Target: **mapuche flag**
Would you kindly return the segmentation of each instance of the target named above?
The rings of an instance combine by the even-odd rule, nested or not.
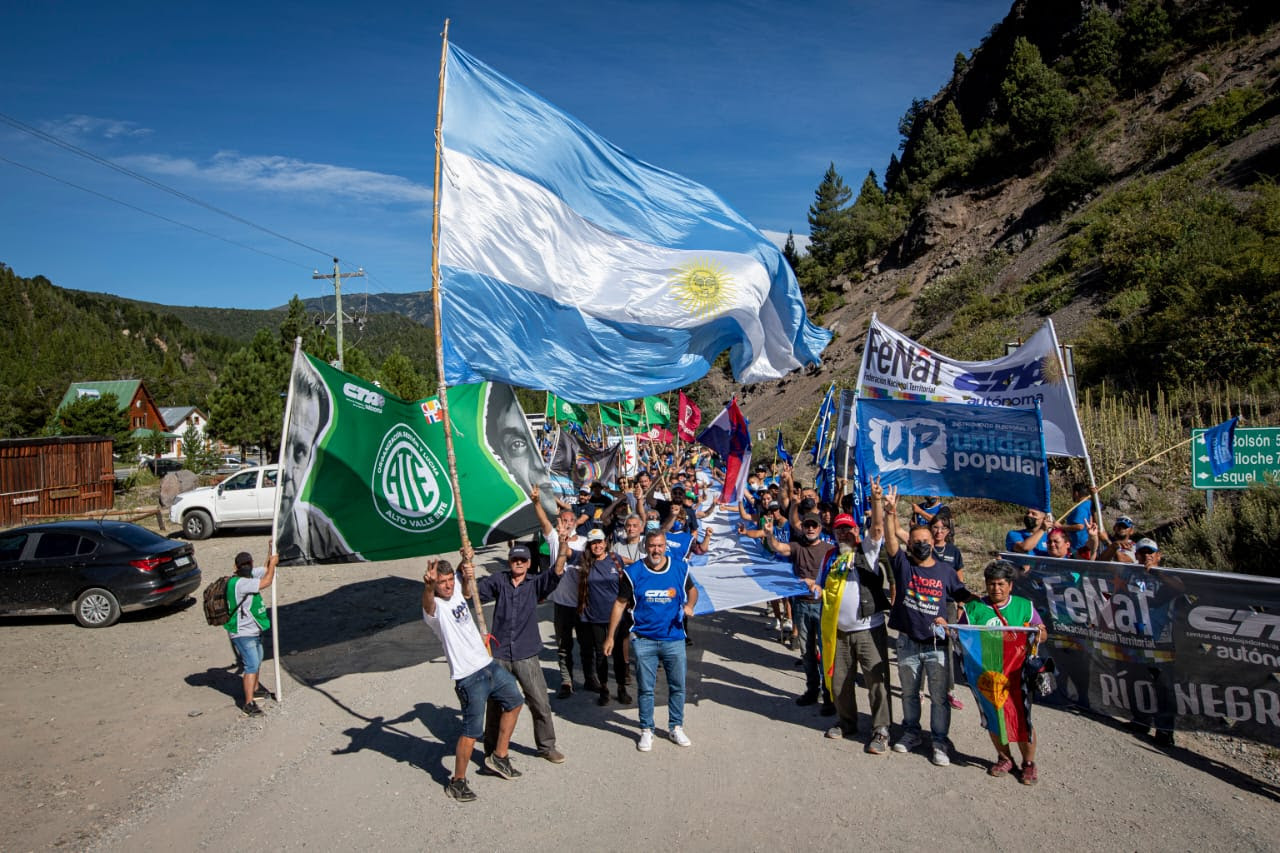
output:
[[[958,630],[958,645],[962,653],[964,672],[978,705],[984,727],[1004,743],[1025,742],[1030,738],[1029,714],[1032,694],[1026,679],[1023,666],[1027,658],[1029,641],[1035,635],[1019,627],[986,627],[966,626]]]
[[[397,559],[450,552],[461,546],[457,517],[459,497],[449,478],[441,402],[434,397],[415,402],[403,401],[371,383],[303,353],[296,354],[291,378],[277,512],[277,545],[283,563],[307,563]],[[522,536],[538,527],[535,512],[527,496],[534,484],[553,502],[549,475],[512,388],[495,382],[450,387],[448,400],[459,482],[470,541],[474,543],[498,542]]]

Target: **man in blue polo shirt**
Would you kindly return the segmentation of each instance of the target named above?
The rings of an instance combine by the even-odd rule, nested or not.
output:
[[[661,530],[648,532],[645,537],[646,558],[625,567],[619,581],[619,592],[613,608],[603,650],[606,656],[612,654],[615,632],[628,606],[633,610],[632,649],[637,671],[638,702],[641,733],[636,749],[646,752],[652,750],[654,719],[654,691],[658,665],[663,665],[668,685],[669,737],[679,747],[689,747],[692,743],[683,730],[686,667],[685,618],[692,615],[698,597],[685,558],[668,552],[666,535]]]
[[[535,743],[538,755],[553,763],[563,763],[564,755],[558,751],[547,686],[538,658],[543,644],[538,626],[537,604],[556,587],[564,573],[568,548],[559,548],[553,570],[529,577],[531,554],[526,545],[518,544],[510,549],[508,556],[509,569],[480,579],[476,583],[481,603],[496,602],[491,630],[494,639],[492,651],[495,662],[514,675],[521,688],[533,720]],[[491,700],[487,708],[484,741],[485,754],[489,755],[498,743],[502,708]],[[468,580],[469,567],[464,564],[464,578]]]

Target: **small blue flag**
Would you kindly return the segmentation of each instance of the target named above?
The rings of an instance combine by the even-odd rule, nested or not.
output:
[[[776,452],[777,458],[785,464],[790,465],[792,464],[792,458],[788,452],[784,448],[781,430],[779,428],[777,439]]]
[[[1212,472],[1215,477],[1221,476],[1233,468],[1235,464],[1234,453],[1235,428],[1239,418],[1237,417],[1206,430],[1203,436],[1208,454]]]

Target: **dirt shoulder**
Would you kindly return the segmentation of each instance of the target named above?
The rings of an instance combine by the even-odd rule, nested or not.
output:
[[[221,632],[206,626],[199,608],[127,617],[114,628],[89,632],[68,619],[0,619],[4,649],[0,719],[8,736],[0,790],[6,820],[0,836],[2,850],[61,848],[117,850],[189,849],[218,845],[234,815],[237,835],[279,849],[422,849],[424,841],[579,848],[622,841],[732,850],[787,846],[846,849],[854,837],[897,849],[939,841],[1006,850],[1041,845],[1097,849],[1273,849],[1280,830],[1274,751],[1182,734],[1179,747],[1167,753],[1105,721],[1046,706],[1036,708],[1042,781],[1035,789],[984,774],[992,750],[970,701],[952,720],[953,766],[935,769],[923,754],[869,757],[859,743],[823,739],[827,719],[793,702],[804,681],[793,655],[769,636],[759,608],[712,615],[695,621],[686,726],[695,746],[683,751],[662,738],[648,755],[634,750],[637,708],[613,703],[601,709],[589,694],[553,701],[559,747],[569,759],[558,767],[534,758],[530,721],[522,715],[513,754],[524,777],[510,782],[472,772],[479,802],[462,807],[442,795],[460,722],[447,666],[418,613],[419,566],[409,562],[285,569],[278,584],[285,698],[251,721],[235,710],[230,647]],[[236,551],[264,549],[267,535],[221,535],[197,545],[197,557],[208,578],[224,573]],[[557,683],[548,612],[543,615],[543,671]],[[666,725],[665,700],[660,690],[657,726]]]

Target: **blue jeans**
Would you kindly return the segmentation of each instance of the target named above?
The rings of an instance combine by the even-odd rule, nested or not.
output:
[[[797,596],[791,599],[793,624],[796,634],[796,639],[802,659],[806,682],[806,694],[821,695],[823,703],[828,702],[829,698],[824,679],[820,678],[819,662],[821,638],[821,601],[808,597]]]
[[[936,742],[944,741],[948,738],[951,710],[947,697],[948,689],[946,651],[945,641],[937,645],[933,641],[919,642],[900,632],[897,638],[898,673],[902,691],[903,727],[906,731],[920,732],[921,704],[921,669],[926,679],[931,703],[931,715],[930,720],[932,739]]]
[[[261,634],[258,635],[232,637],[231,641],[239,654],[245,675],[258,673],[263,656],[263,646]]]
[[[636,665],[637,677],[639,720],[642,729],[654,729],[654,691],[658,666],[660,662],[666,674],[669,696],[668,700],[669,728],[683,725],[686,669],[686,648],[684,639],[668,640],[655,640],[635,636],[632,641],[632,654]]]
[[[491,661],[486,667],[454,682],[456,694],[460,701],[462,716],[462,735],[476,740],[483,738],[485,714],[487,703],[492,700],[500,706],[502,711],[509,711],[524,704],[524,698],[515,677],[495,661]]]

